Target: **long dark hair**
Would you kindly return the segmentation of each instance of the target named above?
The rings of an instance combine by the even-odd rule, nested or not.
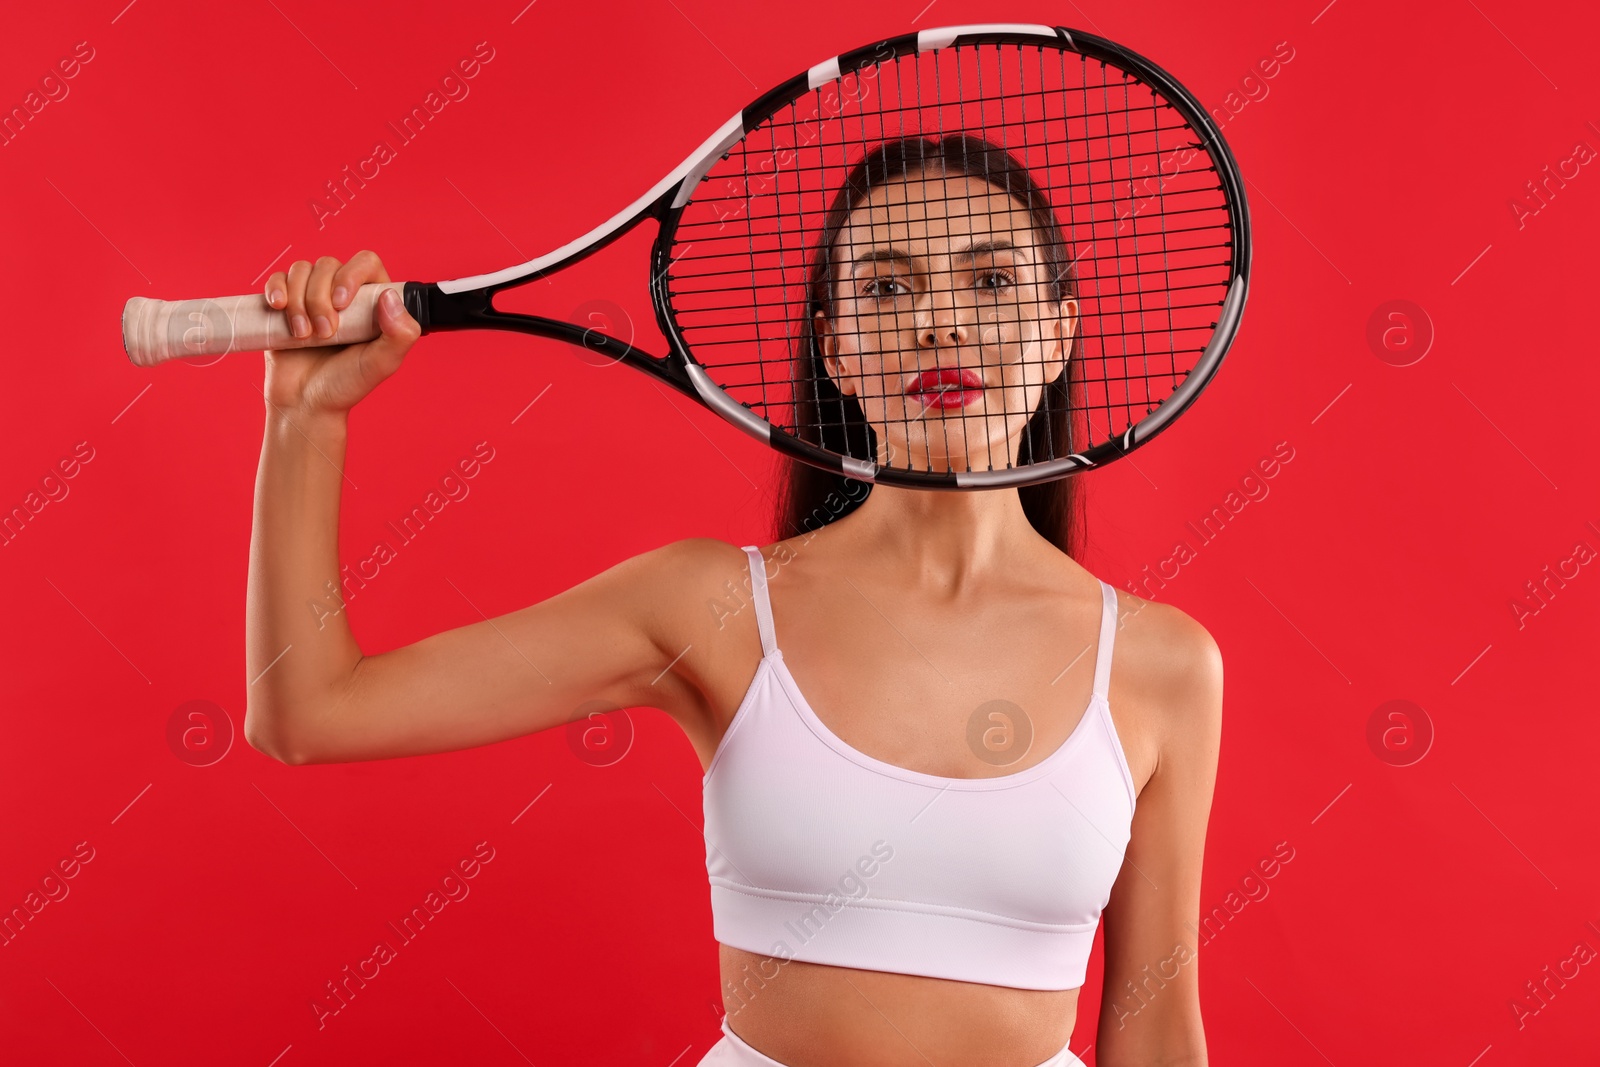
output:
[[[1052,293],[1057,302],[1077,296],[1076,275],[1066,251],[1066,242],[1046,194],[1017,159],[1002,147],[970,134],[888,140],[871,149],[851,170],[831,203],[807,274],[809,303],[799,325],[793,378],[795,423],[824,448],[859,458],[874,459],[875,433],[853,398],[840,392],[824,367],[811,316],[818,310],[832,317],[832,248],[849,214],[874,188],[925,165],[941,165],[946,173],[982,178],[1028,208],[1039,239]],[[850,513],[869,495],[871,485],[787,457],[777,510],[778,539],[813,531]],[[1081,328],[1074,331],[1065,371],[1047,385],[1020,443],[1018,461],[1027,463],[1034,454],[1055,458],[1073,452],[1071,416],[1083,391],[1079,362]],[[1016,489],[1032,528],[1066,554],[1073,557],[1084,541],[1081,495],[1075,475]]]

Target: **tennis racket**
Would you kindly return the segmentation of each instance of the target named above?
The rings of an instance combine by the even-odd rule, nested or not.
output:
[[[1250,249],[1247,203],[1235,160],[1203,107],[1168,73],[1124,47],[1090,34],[1040,24],[950,26],[892,38],[826,60],[772,90],[728,120],[670,174],[603,225],[533,261],[457,280],[363,285],[331,338],[293,338],[284,315],[258,295],[171,302],[132,298],[122,317],[125,351],[141,367],[180,357],[354,343],[378,337],[374,306],[381,289],[395,287],[423,331],[506,329],[569,342],[643,371],[788,456],[862,481],[934,489],[977,489],[1032,484],[1104,465],[1149,441],[1188,408],[1213,377],[1235,336],[1246,299]],[[596,252],[647,219],[658,223],[647,279],[666,354],[658,357],[590,326],[495,309],[497,291],[539,280]]]

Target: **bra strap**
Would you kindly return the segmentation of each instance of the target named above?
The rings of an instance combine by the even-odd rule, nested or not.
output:
[[[767,587],[764,561],[758,546],[742,546],[749,557],[749,564],[752,586],[752,598],[756,609],[759,631],[764,655],[770,655],[776,651],[773,617]]]
[[[1114,639],[1118,621],[1117,595],[1113,586],[1101,579],[1100,583],[1103,603],[1102,618],[1092,693],[1108,703],[1108,689]]]

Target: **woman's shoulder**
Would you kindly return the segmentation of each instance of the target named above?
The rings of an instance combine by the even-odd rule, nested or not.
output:
[[[634,557],[624,565],[636,571],[639,580],[647,584],[654,600],[660,604],[699,604],[727,596],[730,582],[736,588],[749,588],[751,558],[742,546],[714,537],[689,537],[669,542]],[[758,540],[752,545],[761,552],[768,577],[787,559],[793,558],[793,553],[785,541],[763,546]]]
[[[1207,628],[1189,614],[1171,603],[1148,600],[1120,588],[1116,655],[1124,669],[1121,676],[1136,693],[1139,704],[1153,711],[1161,727],[1160,733],[1175,740],[1213,732],[1220,722],[1223,664],[1220,647]]]
[[[714,537],[690,537],[671,541],[628,558],[614,568],[614,579],[639,601],[647,627],[661,647],[681,651],[685,646],[702,644],[725,628],[725,617],[732,613],[726,605],[742,603],[750,587],[749,557],[741,547]]]
[[[629,562],[649,575],[652,580],[664,586],[691,585],[710,580],[720,582],[726,574],[748,566],[748,557],[743,548],[714,537],[696,536],[671,541],[637,555]]]
[[[714,572],[720,572],[730,567],[747,568],[751,559],[743,546],[712,537],[691,537],[668,543],[655,551],[661,554],[661,563],[668,565],[674,565],[690,570],[708,569]],[[802,536],[767,543],[757,539],[748,544],[758,550],[770,573],[773,568],[798,557],[800,547],[814,540],[813,536]]]
[[[1167,666],[1179,668],[1213,658],[1220,664],[1220,649],[1207,628],[1185,611],[1172,604],[1143,598],[1125,589],[1117,588],[1119,637],[1125,633],[1159,654],[1158,658]]]
[[[1138,643],[1152,674],[1180,682],[1185,678],[1192,679],[1196,673],[1221,672],[1221,653],[1218,644],[1208,629],[1191,615],[1173,604],[1145,599],[1125,590],[1118,589],[1118,633]]]

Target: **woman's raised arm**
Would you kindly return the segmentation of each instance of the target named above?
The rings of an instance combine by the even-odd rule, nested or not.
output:
[[[397,369],[420,330],[397,302],[379,304],[380,338],[364,344],[266,353],[266,428],[256,488],[247,595],[247,705],[244,734],[252,746],[286,763],[344,762],[404,756],[472,747],[561,725],[581,717],[587,701],[602,700],[621,707],[654,706],[679,719],[705,707],[705,699],[684,668],[669,673],[666,667],[720,621],[706,607],[744,558],[737,548],[708,538],[689,539],[646,552],[528,608],[440,633],[391,651],[366,657],[356,643],[344,611],[328,612],[328,589],[338,589],[338,513],[349,409]],[[296,264],[268,279],[268,300],[317,336],[331,336],[340,310],[362,283],[389,280],[377,255],[364,251],[343,265],[330,257]]]

